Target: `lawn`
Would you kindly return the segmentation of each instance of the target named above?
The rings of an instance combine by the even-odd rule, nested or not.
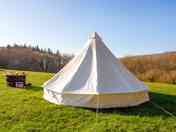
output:
[[[176,85],[163,84],[159,83],[147,83],[150,88],[151,102],[144,104],[140,106],[131,108],[100,110],[98,114],[94,110],[82,108],[77,108],[68,106],[64,106],[52,104],[46,101],[42,97],[43,93],[41,84],[53,76],[54,75],[50,73],[32,72],[28,72],[28,81],[34,85],[30,88],[24,89],[19,89],[7,87],[5,83],[4,72],[3,70],[0,70],[0,132],[7,132],[5,131],[15,132],[70,132],[74,131],[79,132],[130,132],[150,132],[154,131],[159,132],[176,132],[176,117],[173,115],[176,115]]]

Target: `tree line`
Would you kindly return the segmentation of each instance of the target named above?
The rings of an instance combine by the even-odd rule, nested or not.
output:
[[[120,59],[129,70],[137,76],[140,80],[152,82],[160,82],[176,84],[176,52],[166,52],[168,53],[155,54],[151,55],[135,56],[131,56],[125,57]]]
[[[5,68],[17,69],[28,70],[36,71],[53,72],[57,72],[66,64],[73,58],[73,55],[67,54],[61,54],[58,49],[55,53],[50,48],[46,49],[39,48],[39,46],[30,46],[14,44],[13,46],[9,45],[5,47],[0,47],[0,67]],[[155,54],[151,55],[133,56],[129,56],[121,58],[120,59],[121,62],[133,73],[141,80],[145,81],[154,82],[162,82],[176,84],[176,52],[166,52],[168,53]]]
[[[39,46],[27,46],[24,44],[25,45],[14,44],[13,46],[9,45],[8,45],[5,47],[0,47],[0,67],[3,68],[21,69],[24,70],[40,71],[51,72],[56,72],[60,70],[73,56],[74,55],[66,54],[61,54],[58,49],[56,52],[53,52],[50,48],[46,49],[39,48]]]

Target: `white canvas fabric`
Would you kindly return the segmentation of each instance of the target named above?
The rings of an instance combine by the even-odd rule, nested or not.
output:
[[[52,78],[43,85],[44,89],[44,98],[49,101],[57,104],[61,104],[86,107],[95,108],[99,107],[103,108],[118,107],[123,107],[132,106],[140,104],[149,100],[148,92],[148,88],[144,83],[140,81],[126,69],[124,65],[120,63],[117,59],[106,46],[102,40],[97,33],[93,33],[89,38],[85,47],[80,53],[76,56],[59,72]]]

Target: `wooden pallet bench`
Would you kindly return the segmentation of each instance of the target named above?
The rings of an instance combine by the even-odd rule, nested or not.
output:
[[[26,75],[23,71],[22,73],[6,73],[6,82],[8,86],[20,88],[24,88],[26,85]]]

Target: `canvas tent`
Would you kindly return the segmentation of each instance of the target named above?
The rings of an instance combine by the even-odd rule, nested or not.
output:
[[[90,34],[90,36],[86,44],[85,48],[77,55],[59,72],[52,78],[43,84],[44,90],[44,98],[50,102],[57,104],[85,107],[92,108],[103,108],[122,107],[135,106],[145,102],[149,100],[148,89],[146,85],[129,72],[111,52],[106,46],[100,37],[97,33]]]

